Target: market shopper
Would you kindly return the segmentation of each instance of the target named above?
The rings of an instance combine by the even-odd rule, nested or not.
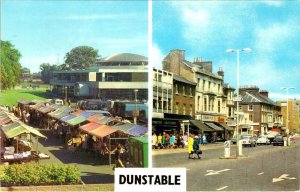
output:
[[[157,144],[160,149],[164,148],[163,147],[162,142],[162,135],[160,132],[157,138]]]
[[[121,144],[118,144],[117,146],[117,150],[115,152],[115,168],[122,167],[120,168],[124,168],[125,167],[121,159],[121,155],[122,149]]]

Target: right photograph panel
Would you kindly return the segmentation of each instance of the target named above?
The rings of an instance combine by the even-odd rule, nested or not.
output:
[[[187,168],[187,191],[298,191],[300,184],[299,177],[300,169],[299,165],[300,149],[299,137],[300,129],[300,72],[299,54],[300,40],[299,13],[300,1],[185,1],[153,1],[153,15],[153,69],[152,73],[153,89],[152,136],[152,157],[153,167],[174,167]]]

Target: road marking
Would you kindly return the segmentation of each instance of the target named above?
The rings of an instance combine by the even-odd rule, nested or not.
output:
[[[272,182],[274,182],[272,183],[282,181],[286,179],[292,180],[296,179],[298,178],[293,177],[289,177],[289,174],[282,174],[281,176],[277,178],[273,178]]]
[[[220,174],[222,172],[228,171],[232,169],[224,169],[222,170],[216,171],[212,170],[208,170],[205,172],[209,172],[204,176],[215,175]]]
[[[222,190],[228,187],[229,186],[226,186],[222,187],[218,189],[215,190],[219,191]]]
[[[257,174],[259,175],[263,175],[265,173],[263,172],[259,173]]]

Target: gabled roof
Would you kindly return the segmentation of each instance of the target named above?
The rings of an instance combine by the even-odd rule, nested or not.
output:
[[[242,96],[242,99],[241,104],[254,103],[262,103],[271,105],[276,106],[277,106],[276,103],[267,97],[260,94],[255,95],[247,92],[244,93],[246,94]]]
[[[184,83],[189,84],[196,86],[198,84],[196,83],[195,83],[184,78],[184,77],[176,75],[175,73],[173,76],[173,78],[174,80],[179,81]]]

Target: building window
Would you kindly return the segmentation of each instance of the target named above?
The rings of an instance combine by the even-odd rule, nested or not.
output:
[[[203,90],[205,90],[205,80],[203,80]]]
[[[218,84],[218,94],[222,94],[220,92],[220,84]]]
[[[156,109],[157,107],[157,102],[154,98],[153,100],[153,108]]]
[[[191,104],[190,107],[189,112],[192,117],[193,115],[193,109]]]
[[[186,95],[185,90],[185,86],[183,86],[183,95],[185,96]]]
[[[176,103],[175,108],[175,113],[178,114],[179,114],[179,106],[178,105],[180,104]]]
[[[218,113],[222,112],[221,111],[221,103],[219,99],[218,104]]]
[[[186,113],[186,105],[184,103],[183,108],[183,115],[187,114]]]
[[[189,91],[190,89],[190,97],[193,97],[192,88],[190,87]]]
[[[204,111],[207,111],[207,98],[204,98]]]
[[[175,84],[175,93],[178,94],[178,84]]]
[[[208,85],[208,91],[211,91],[211,82],[209,80]]]
[[[229,107],[228,110],[228,116],[231,117],[231,107]]]
[[[253,105],[248,105],[248,111],[253,111]]]
[[[249,116],[249,121],[253,121],[253,117],[251,113]]]
[[[242,110],[242,105],[239,105],[239,110]]]

